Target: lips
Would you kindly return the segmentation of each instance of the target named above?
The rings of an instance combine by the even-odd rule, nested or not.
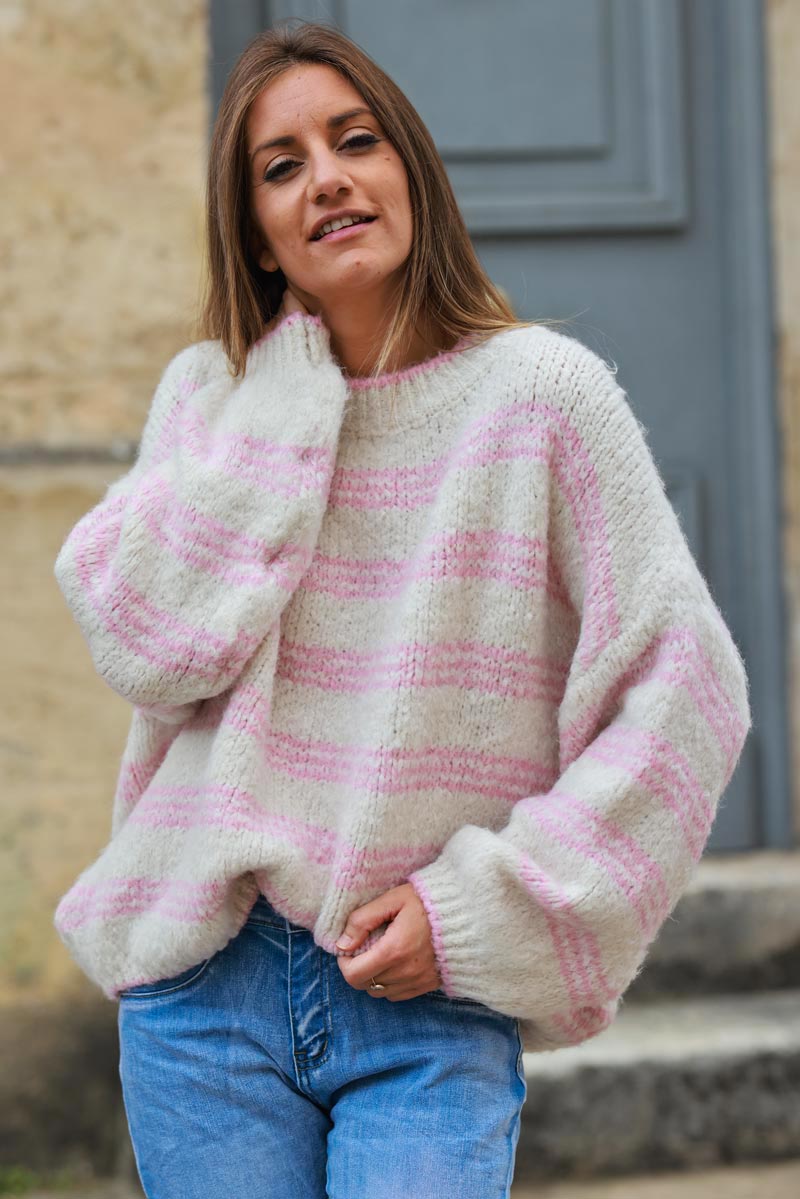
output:
[[[332,230],[328,232],[320,237],[316,233],[309,239],[312,241],[319,241],[350,228],[356,227],[362,224],[372,224],[376,218],[366,216],[354,222],[354,225],[343,226],[338,229]]]

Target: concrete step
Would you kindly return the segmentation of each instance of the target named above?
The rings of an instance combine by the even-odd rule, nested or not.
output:
[[[665,1173],[661,1175],[637,1175],[590,1181],[529,1185],[513,1182],[510,1199],[677,1199],[796,1199],[800,1192],[800,1159],[776,1164],[752,1167],[741,1166],[685,1173]],[[25,1192],[27,1199],[142,1199],[143,1193],[139,1186],[111,1180],[97,1180],[67,1188],[29,1191]],[[451,1194],[442,1194],[439,1199],[458,1199]]]
[[[628,1000],[734,993],[800,987],[800,852],[759,851],[750,853],[708,856],[699,863],[694,879],[650,948],[644,969],[625,994]]]
[[[742,1166],[675,1174],[671,1172],[660,1175],[638,1175],[582,1182],[539,1184],[532,1186],[513,1184],[510,1199],[796,1199],[800,1194],[800,1159],[772,1165]]]
[[[515,1179],[520,1183],[541,1179],[574,1178],[668,1170],[693,1170],[737,1162],[765,1162],[800,1156],[800,990],[788,990],[623,1005],[613,1026],[581,1045],[546,1054],[523,1054],[527,1093],[523,1109]]]

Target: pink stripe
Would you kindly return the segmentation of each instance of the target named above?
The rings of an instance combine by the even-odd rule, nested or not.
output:
[[[577,430],[557,407],[533,399],[497,408],[472,423],[449,453],[417,468],[404,466],[376,470],[335,468],[329,492],[329,507],[390,508],[404,511],[434,503],[441,484],[457,470],[516,460],[543,464],[566,499],[582,550],[586,574],[585,609],[577,660],[586,669],[608,643],[620,632],[611,548],[604,512],[602,490],[590,451]]]
[[[245,831],[263,836],[269,842],[299,847],[309,865],[324,867],[335,885],[344,891],[378,888],[388,890],[404,881],[410,869],[433,858],[441,847],[437,844],[387,847],[374,851],[343,842],[331,829],[289,816],[266,812],[255,797],[241,788],[221,786],[204,789],[192,786],[153,788],[131,813],[129,821],[146,828],[181,830],[193,828],[215,828],[227,831]],[[201,883],[196,886],[201,898],[190,895],[188,900],[167,880],[150,884],[116,879],[117,888],[108,899],[109,883],[77,883],[57,910],[59,924],[66,929],[79,927],[91,920],[130,916],[154,906],[159,915],[187,922],[206,920],[210,914]]]
[[[562,1036],[569,1044],[577,1044],[599,1034],[612,1023],[618,1009],[620,1001],[616,1000],[606,1006],[598,1008],[592,1007],[581,1008],[572,1018],[567,1018],[557,1015],[554,1019],[554,1025],[561,1030]]]
[[[236,544],[235,534],[231,531],[230,545],[226,548],[221,544],[210,547],[208,536],[197,528],[195,513],[189,509],[181,509],[176,497],[173,508],[150,508],[142,506],[140,515],[154,542],[169,552],[174,558],[211,577],[217,578],[227,587],[241,586],[256,589],[275,588],[291,592],[307,567],[311,555],[308,546],[286,542],[276,547],[263,542],[256,558],[253,551]]]
[[[119,542],[121,531],[117,519],[118,513],[113,513],[113,520],[109,520],[102,529],[97,530],[80,520],[71,537],[79,574],[86,595],[100,614],[110,605],[113,611],[125,603],[138,611],[142,618],[149,618],[159,630],[168,631],[174,635],[173,639],[163,638],[162,643],[165,647],[183,652],[185,640],[194,645],[201,639],[222,652],[228,648],[226,639],[180,620],[176,614],[154,604],[120,577],[113,564],[113,554]],[[114,593],[113,586],[119,587],[119,595]],[[135,621],[137,617],[130,611],[130,618]],[[136,627],[147,628],[137,622]]]
[[[329,494],[330,507],[365,511],[388,509],[412,511],[433,503],[444,480],[461,465],[454,450],[430,463],[380,468],[349,467],[337,466],[333,472]]]
[[[527,592],[543,591],[552,599],[572,612],[572,605],[552,561],[548,561],[546,546],[538,539],[511,534],[500,530],[435,532],[406,559],[361,559],[316,553],[301,585],[305,591],[327,593],[340,598],[364,600],[395,598],[410,585],[430,579],[443,586],[448,580],[469,578],[489,580]]]
[[[377,690],[395,690],[401,686],[432,687],[452,685],[462,689],[527,700],[540,698],[554,708],[561,702],[569,667],[556,660],[478,641],[461,640],[426,644],[414,641],[382,647],[374,653],[344,650],[281,639],[276,675],[299,685],[313,686],[324,691],[343,693],[364,694]]]
[[[218,557],[204,546],[196,547],[188,539],[190,525],[183,532],[178,528],[169,528],[170,518],[166,518],[163,528],[159,527],[156,517],[147,512],[143,522],[154,542],[171,554],[176,562],[181,562],[202,574],[220,581],[223,587],[266,591],[271,589],[290,593],[308,565],[309,555],[305,546],[284,543],[271,559],[262,562],[226,563],[223,555]]]
[[[465,429],[452,447],[431,461],[413,465],[374,468],[337,466],[332,477],[329,498],[331,506],[360,510],[393,510],[410,511],[433,505],[445,487],[465,487],[467,483],[457,478],[460,473],[508,462],[521,461],[528,467],[532,464],[548,465],[552,450],[552,430],[546,425],[527,421],[522,435],[514,426],[518,423],[516,407],[496,410],[491,425],[487,425],[485,416]],[[502,423],[508,414],[510,418],[508,429]],[[530,483],[530,471],[524,479]]]
[[[687,852],[694,862],[699,860],[707,840],[713,818],[713,808],[709,805],[701,784],[692,771],[687,759],[678,753],[667,741],[645,730],[633,727],[607,730],[587,751],[590,756],[628,774],[632,782],[640,785],[647,796],[660,800],[663,807],[674,815],[681,829]]]
[[[710,657],[703,647],[695,631],[687,626],[674,626],[656,637],[628,667],[598,703],[582,712],[565,731],[561,740],[561,766],[562,772],[575,760],[591,741],[598,727],[614,717],[619,707],[620,700],[634,687],[654,681],[678,688],[685,687],[725,754],[729,779],[745,727],[735,705],[724,689]]]
[[[547,790],[555,782],[556,772],[551,764],[531,762],[527,757],[488,753],[455,746],[428,746],[418,750],[397,748],[391,750],[298,737],[270,727],[269,702],[253,685],[238,689],[234,696],[210,699],[192,722],[192,729],[214,732],[223,726],[253,740],[270,771],[298,781],[341,786],[355,789],[374,788],[375,778],[381,778],[381,795],[458,790],[466,798],[472,795],[508,807],[533,791]],[[125,803],[136,802],[130,792]]]
[[[132,809],[142,796],[163,763],[181,727],[175,724],[174,726],[164,726],[171,736],[165,738],[156,750],[142,759],[124,759],[121,763],[115,790],[115,802],[121,804],[124,812]]]
[[[598,1003],[616,999],[616,991],[604,970],[597,936],[586,927],[580,913],[580,894],[576,903],[554,877],[542,870],[528,854],[520,853],[520,876],[541,909],[549,932],[554,953],[569,1001],[569,1011],[561,1018],[568,1027],[583,1025],[587,1019],[602,1019]]]
[[[303,444],[281,443],[241,432],[212,430],[199,410],[187,406],[182,418],[182,446],[204,467],[218,471],[221,476],[254,485],[259,489],[283,497],[295,498],[309,491],[319,492],[328,482],[333,465],[334,456],[328,448]]]
[[[214,682],[222,675],[237,676],[263,637],[263,633],[253,635],[242,630],[237,641],[217,647],[222,640],[204,629],[195,629],[193,637],[185,626],[181,629],[173,613],[157,608],[128,584],[109,566],[106,580],[101,579],[96,557],[93,563],[90,556],[97,543],[90,543],[76,528],[73,541],[78,575],[88,601],[105,626],[128,651],[168,673],[181,672],[181,676]],[[169,635],[170,625],[175,634]]]
[[[592,458],[593,446],[586,446],[579,432],[558,408],[533,398],[523,403],[516,402],[488,413],[474,424],[471,436],[476,439],[493,434],[498,441],[511,443],[519,454],[527,453],[526,447],[530,445],[537,461],[542,437],[547,439],[549,454],[546,460],[548,485],[554,480],[567,502],[582,550],[585,574],[584,608],[580,643],[576,652],[580,665],[586,669],[618,632],[619,623],[610,539],[606,526],[601,485]]]
[[[669,909],[670,897],[661,866],[630,836],[619,826],[598,812],[577,795],[554,789],[549,794],[533,797],[522,802],[534,825],[546,829],[554,841],[570,851],[576,850],[595,865],[598,871],[617,886],[638,918],[645,938],[650,941]]]
[[[527,758],[468,749],[453,745],[427,746],[420,749],[345,745],[295,736],[262,726],[255,728],[248,722],[240,731],[253,736],[271,770],[292,779],[330,785],[343,785],[360,791],[366,788],[384,796],[414,791],[457,790],[466,798],[471,795],[486,798],[503,805],[513,804],[533,790],[553,783],[553,769],[549,764],[532,762]],[[227,727],[237,728],[236,717],[226,721]],[[379,791],[375,791],[376,779],[380,779]]]
[[[152,474],[138,488],[132,509],[145,516],[157,511],[165,527],[172,526],[174,530],[184,536],[188,533],[198,546],[203,545],[228,558],[250,561],[258,561],[269,556],[275,547],[266,539],[245,533],[183,502],[174,484],[171,480]]]
[[[725,786],[733,771],[747,727],[731,697],[727,694],[711,657],[694,629],[684,626],[675,626],[668,632],[666,640],[680,646],[680,652],[675,654],[671,671],[673,682],[682,684],[688,688],[697,706],[716,735],[726,755],[727,760]],[[724,633],[726,641],[730,634]]]
[[[57,925],[65,931],[71,931],[91,921],[130,917],[148,910],[163,918],[188,923],[201,923],[216,916],[223,900],[228,885],[223,881],[192,882],[188,880],[127,877],[106,880],[94,884],[78,881],[59,904],[54,915]]]

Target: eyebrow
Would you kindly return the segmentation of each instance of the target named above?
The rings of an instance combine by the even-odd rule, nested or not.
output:
[[[375,117],[370,109],[363,107],[355,107],[337,115],[331,116],[327,121],[327,128],[336,129],[354,116],[365,114]],[[291,135],[284,135],[261,143],[249,154],[250,162],[261,151],[276,146],[292,145],[296,139]]]

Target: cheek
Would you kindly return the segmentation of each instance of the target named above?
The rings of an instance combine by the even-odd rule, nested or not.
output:
[[[414,233],[414,226],[413,217],[409,202],[405,201],[401,210],[401,225],[403,238],[407,244],[407,248],[410,248]]]
[[[282,263],[289,263],[306,250],[304,240],[297,230],[296,226],[288,223],[272,211],[269,216],[261,216],[260,221],[264,236],[271,250]]]
[[[404,228],[410,237],[413,232],[413,218],[407,181],[404,174],[397,184],[398,209],[401,221]]]

